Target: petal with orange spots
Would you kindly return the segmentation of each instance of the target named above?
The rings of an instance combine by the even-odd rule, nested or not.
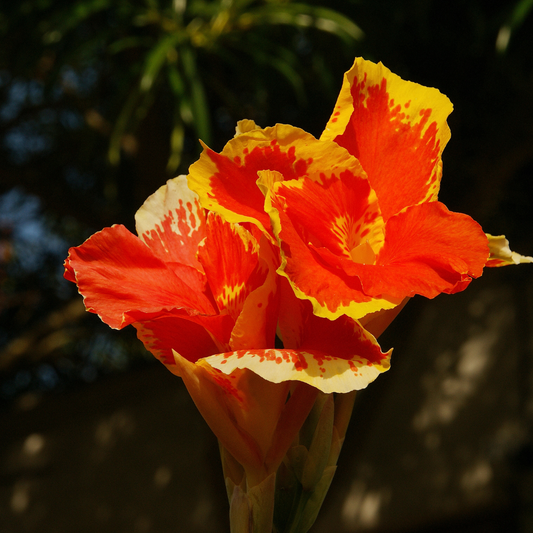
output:
[[[436,89],[403,80],[381,64],[375,64],[358,57],[352,67],[345,75],[340,94],[331,117],[321,137],[322,140],[334,140],[346,149],[360,161],[377,196],[385,220],[408,206],[437,199],[442,171],[441,154],[451,135],[446,120],[453,108],[450,100]]]
[[[266,170],[277,171],[286,181],[308,176],[314,180],[320,180],[322,176],[338,175],[345,169],[360,168],[359,163],[344,150],[333,142],[322,142],[300,129],[287,125],[279,124],[273,127],[248,131],[237,136],[228,142],[220,154],[206,147],[197,162],[190,167],[188,178],[189,187],[198,194],[203,207],[220,214],[229,222],[252,222],[266,232],[270,232],[270,219],[264,211],[264,194],[257,184],[258,172]]]
[[[357,343],[352,344],[351,353],[344,358],[337,354],[333,355],[331,351],[321,351],[310,348],[288,349],[242,350],[208,357],[206,361],[212,366],[229,375],[237,369],[249,369],[265,379],[274,383],[280,383],[288,381],[298,381],[306,383],[326,393],[344,393],[365,388],[368,384],[376,379],[379,374],[389,369],[390,365],[390,353],[384,355],[380,362],[372,363],[361,354],[369,351],[369,346],[376,342],[361,335]]]

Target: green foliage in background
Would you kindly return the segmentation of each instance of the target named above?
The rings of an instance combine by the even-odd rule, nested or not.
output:
[[[26,64],[29,73],[39,63],[42,69],[50,68],[45,77],[46,82],[57,80],[67,64],[75,69],[93,66],[99,72],[112,72],[114,86],[106,112],[102,118],[109,123],[109,162],[118,164],[122,149],[135,149],[135,135],[155,102],[161,98],[165,98],[170,123],[168,169],[171,176],[180,164],[186,128],[208,144],[212,141],[213,118],[211,114],[210,98],[213,91],[230,108],[235,106],[235,84],[257,69],[276,70],[301,101],[306,96],[299,58],[272,28],[283,25],[295,30],[312,29],[332,34],[345,44],[350,45],[362,36],[361,29],[345,16],[329,8],[284,0],[119,0],[84,0],[73,2],[27,0],[19,5],[12,14],[5,15],[4,30],[13,34],[13,18],[22,30],[32,26],[22,42],[12,41],[13,47],[4,53],[19,65]],[[94,112],[87,117],[96,126],[102,122]],[[256,83],[263,83],[265,78],[260,75]],[[217,73],[222,70],[225,75],[217,78]]]

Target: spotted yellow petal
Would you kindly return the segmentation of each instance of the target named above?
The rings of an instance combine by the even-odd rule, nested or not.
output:
[[[227,374],[231,373],[236,369],[249,369],[265,379],[274,383],[280,383],[291,380],[304,382],[326,393],[344,393],[365,388],[371,382],[390,367],[388,354],[379,364],[372,364],[367,360],[355,354],[351,359],[344,359],[327,353],[311,350],[268,349],[264,350],[244,350],[210,356],[206,360],[210,365]]]

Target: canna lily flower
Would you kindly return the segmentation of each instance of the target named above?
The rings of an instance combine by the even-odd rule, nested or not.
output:
[[[461,291],[486,267],[533,261],[511,251],[506,238],[488,236],[470,216],[451,212],[438,199],[442,167],[441,155],[451,133],[445,121],[453,106],[439,91],[401,80],[382,65],[357,59],[345,78],[335,109],[320,139],[288,124],[259,129],[253,121],[239,121],[236,136],[218,154],[206,146],[187,176],[176,177],[149,197],[136,214],[137,237],[120,224],[98,232],[79,247],[71,248],[65,263],[65,278],[76,283],[87,308],[114,329],[133,325],[145,347],[185,384],[195,404],[219,440],[230,505],[232,530],[270,533],[273,528],[305,532],[311,527],[333,475],[353,404],[354,394],[389,368],[391,351],[383,353],[376,339],[415,293],[428,297]],[[281,508],[274,519],[274,500]]]
[[[228,223],[215,213],[207,213],[200,207],[197,195],[188,188],[185,176],[171,180],[148,199],[136,214],[137,237],[120,224],[98,232],[79,247],[71,248],[65,264],[65,277],[77,284],[87,310],[96,313],[109,326],[119,329],[131,324],[148,350],[176,375],[182,378],[195,403],[227,452],[246,472],[247,483],[259,485],[276,470],[312,406],[318,392],[344,392],[363,388],[389,367],[390,353],[382,353],[376,339],[356,322],[346,317],[333,322],[314,316],[310,305],[295,298],[288,284],[281,286],[275,269],[280,265],[277,250],[255,226]],[[286,341],[284,348],[274,348],[277,327]]]

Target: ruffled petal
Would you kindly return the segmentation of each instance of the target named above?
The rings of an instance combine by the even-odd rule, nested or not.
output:
[[[87,310],[98,314],[105,323],[116,329],[122,328],[136,320],[135,313],[139,312],[145,315],[156,314],[164,310],[185,308],[193,312],[208,314],[214,314],[215,310],[207,297],[202,293],[193,292],[165,263],[155,256],[145,244],[120,224],[96,233],[81,246],[69,249],[69,255],[65,262],[66,278],[76,282],[80,293],[84,296],[84,302]]]
[[[385,220],[408,206],[437,199],[442,171],[441,154],[451,135],[446,119],[453,109],[451,102],[436,89],[424,87],[415,83],[404,81],[381,64],[376,64],[357,57],[352,68],[345,74],[342,88],[332,115],[321,137],[322,140],[334,140],[359,159],[370,181],[372,188],[376,191]]]
[[[523,256],[515,252],[511,251],[508,240],[503,235],[497,236],[493,236],[487,233],[488,243],[489,241],[490,256],[485,266],[494,267],[513,265],[523,263],[533,263],[533,257],[527,256]]]
[[[220,214],[229,222],[252,222],[269,234],[270,219],[264,211],[264,193],[257,187],[258,171],[269,170],[279,172],[285,181],[307,176],[314,180],[320,180],[323,175],[327,176],[338,175],[343,169],[358,167],[359,163],[344,150],[333,142],[322,142],[300,129],[287,125],[279,124],[273,127],[262,129],[253,129],[240,134],[230,141],[219,154],[205,146],[199,160],[190,167],[188,178],[190,188],[198,193],[203,207]]]
[[[277,183],[273,186],[272,195],[277,206],[283,206],[283,211],[297,230],[304,242],[309,242],[318,247],[325,247],[336,254],[351,258],[360,250],[362,244],[369,245],[374,256],[382,248],[384,236],[383,232],[384,224],[375,194],[365,177],[346,170],[337,178],[324,179],[322,183],[317,183],[305,178],[288,182]],[[266,207],[269,211],[269,202],[267,198]]]
[[[205,236],[205,214],[199,203],[198,195],[188,188],[186,176],[182,175],[168,181],[146,200],[135,216],[137,233],[141,239],[152,251],[157,257],[168,263],[172,262],[193,267],[198,270],[203,271],[196,257],[198,246]]]

